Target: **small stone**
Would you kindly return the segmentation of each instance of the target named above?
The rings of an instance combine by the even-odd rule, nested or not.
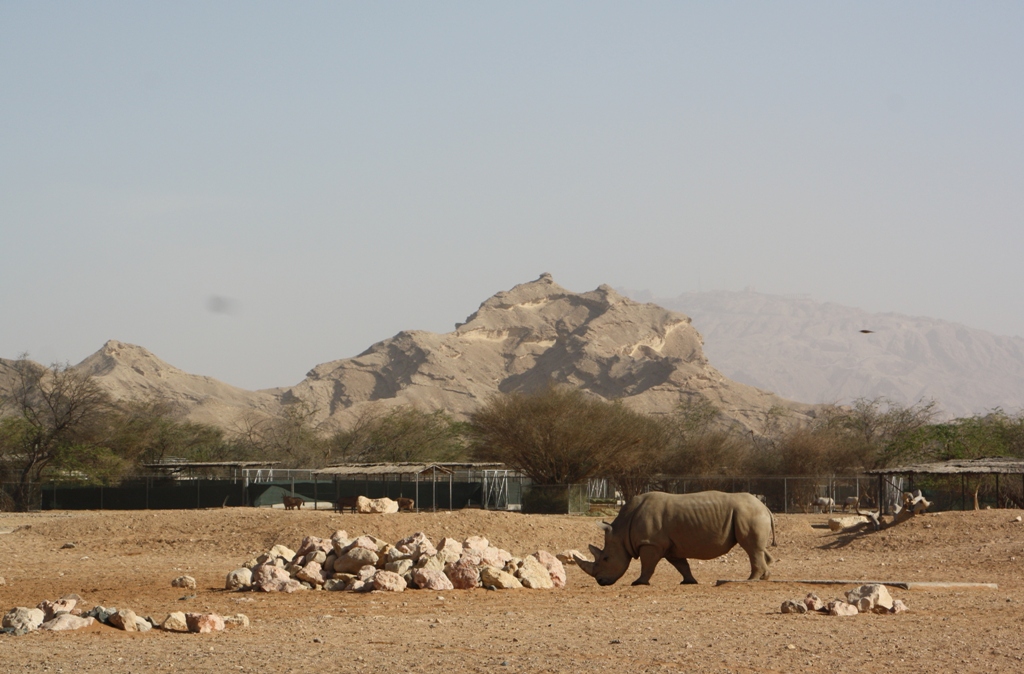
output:
[[[231,591],[236,591],[248,589],[252,586],[252,573],[250,568],[241,567],[232,571],[227,575],[225,583],[225,589]]]
[[[32,631],[38,629],[44,621],[44,611],[38,608],[16,607],[7,612],[2,619],[2,627],[18,630]]]
[[[141,616],[136,616],[135,623],[136,631],[141,632],[146,632],[150,631],[153,627],[152,623],[147,619]]]
[[[859,614],[858,606],[839,600],[829,602],[828,607],[829,615],[836,616],[851,616]]]
[[[846,592],[846,598],[849,603],[857,606],[859,612],[871,612],[876,606],[883,608],[886,612],[893,606],[893,599],[885,586],[880,584],[867,584]]]
[[[226,626],[246,628],[250,627],[250,619],[244,614],[239,613],[234,615],[224,616],[223,620]]]
[[[72,542],[66,542],[66,543],[62,545],[60,549],[72,549],[76,548],[76,544]]]
[[[544,550],[540,550],[530,555],[539,561],[547,570],[554,588],[563,588],[566,584],[566,574],[565,569],[561,561],[555,556]]]
[[[808,609],[805,603],[797,600],[785,600],[781,606],[781,613],[786,614],[792,613],[801,614],[807,613]]]
[[[435,569],[429,569],[421,568],[412,571],[412,580],[416,587],[433,591],[446,591],[454,589],[453,584],[443,572]]]
[[[120,609],[109,616],[108,623],[113,626],[124,631],[138,631],[137,626],[137,615],[131,609]]]
[[[492,587],[496,589],[520,589],[524,586],[519,580],[512,575],[506,572],[490,566],[483,566],[480,573],[481,583],[486,587]]]
[[[49,621],[43,623],[39,629],[50,631],[70,631],[79,629],[91,625],[96,622],[94,618],[90,617],[82,618],[69,613],[65,613],[57,616]]]
[[[535,557],[529,556],[523,559],[523,563],[518,572],[518,577],[523,586],[532,589],[552,589],[554,584],[548,571]]]
[[[454,563],[450,563],[445,566],[445,574],[451,582],[454,589],[471,589],[479,586],[480,580],[480,571],[476,563],[470,557],[464,557]]]
[[[215,631],[222,631],[225,627],[225,621],[221,616],[211,613],[186,613],[185,617],[189,632],[196,633],[209,633]]]
[[[44,612],[44,621],[50,621],[58,615],[62,613],[70,613],[76,607],[77,598],[67,597],[54,601],[44,601],[36,606]]]
[[[888,612],[893,614],[897,614],[902,613],[907,611],[908,609],[906,605],[902,600],[898,599],[893,599],[893,605]]]
[[[192,590],[195,590],[197,586],[196,580],[190,576],[180,576],[171,581],[171,586],[181,588]]]
[[[827,610],[822,600],[814,593],[810,593],[804,598],[803,602],[809,611],[815,611],[819,612]]]
[[[407,586],[407,582],[404,577],[396,573],[384,570],[380,570],[374,575],[372,582],[374,589],[383,591],[398,592],[404,591]]]

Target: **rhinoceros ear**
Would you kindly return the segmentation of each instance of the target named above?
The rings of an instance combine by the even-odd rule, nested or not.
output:
[[[594,574],[593,568],[594,562],[584,559],[577,555],[573,554],[574,560],[581,570],[582,570],[589,575],[593,576]]]

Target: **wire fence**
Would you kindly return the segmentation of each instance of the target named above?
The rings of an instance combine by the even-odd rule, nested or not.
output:
[[[28,484],[0,483],[0,510],[12,510],[20,504],[29,510],[67,510],[194,509],[237,506],[272,506],[282,504],[284,496],[301,496],[309,509],[331,509],[343,497],[414,498],[416,510],[445,510],[469,507],[543,513],[585,513],[600,505],[602,509],[622,504],[612,480],[595,480],[577,485],[536,485],[521,474],[508,470],[488,470],[437,481],[403,482],[369,479],[325,479],[305,470],[261,476],[259,481],[247,477],[174,479],[163,476],[135,478],[113,486],[52,482]],[[932,504],[931,510],[965,510],[990,507],[1024,507],[1024,475],[1002,475],[877,477],[855,476],[710,477],[706,476],[663,476],[651,482],[648,489],[679,493],[704,491],[747,492],[757,495],[775,513],[802,513],[861,508],[891,512],[904,491],[919,489]],[[819,499],[831,499],[831,505],[821,505]]]

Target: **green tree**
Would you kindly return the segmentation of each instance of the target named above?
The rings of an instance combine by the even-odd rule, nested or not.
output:
[[[500,461],[524,473],[536,483],[544,485],[565,485],[583,482],[593,477],[609,478],[627,493],[637,490],[639,481],[648,481],[661,464],[665,448],[666,435],[663,428],[650,417],[628,409],[620,402],[607,402],[576,389],[552,386],[531,394],[516,393],[496,395],[470,417],[470,434],[474,454],[481,459]]]
[[[288,468],[323,467],[330,456],[330,446],[317,418],[319,409],[304,400],[296,398],[284,406],[281,414],[273,417],[251,415],[242,419],[235,446],[238,451],[250,457],[255,455],[264,459],[280,461]]]
[[[386,411],[370,408],[363,412],[350,427],[334,434],[328,443],[332,460],[344,462],[393,462],[452,461],[464,458],[466,453],[465,424],[454,421],[448,414],[441,410],[426,412],[411,406],[400,406]]]
[[[108,396],[89,375],[78,371],[65,364],[56,363],[47,368],[30,361],[25,353],[11,365],[12,381],[0,395],[0,411],[5,417],[0,428],[0,453],[4,462],[14,474],[16,484],[13,496],[14,507],[19,510],[29,509],[34,501],[34,486],[48,469],[64,468],[72,470],[79,466],[94,465],[111,465],[115,458],[102,442],[113,406]]]

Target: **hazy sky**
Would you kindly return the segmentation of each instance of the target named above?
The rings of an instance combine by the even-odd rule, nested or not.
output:
[[[611,3],[63,2],[0,2],[0,356],[78,362],[111,338],[142,345],[175,366],[249,388],[291,385],[318,363],[355,354],[405,328],[448,332],[491,294],[548,273],[570,290],[587,291],[603,283],[670,296],[703,288],[801,294],[862,308],[945,318],[1002,334],[1024,335],[1024,2]]]

